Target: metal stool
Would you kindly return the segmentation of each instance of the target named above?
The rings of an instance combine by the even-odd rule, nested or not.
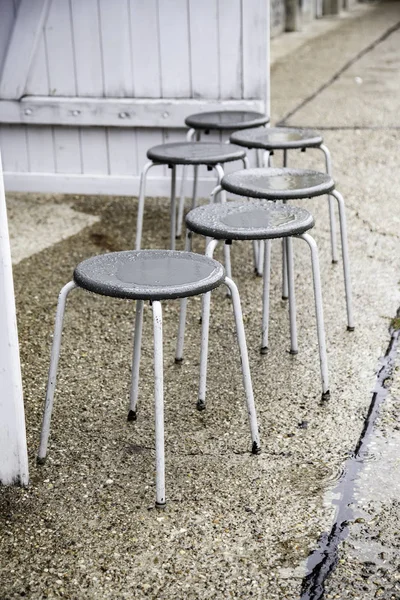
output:
[[[200,141],[202,134],[208,135],[210,131],[229,132],[250,128],[260,127],[269,123],[269,119],[265,114],[253,111],[241,110],[223,110],[217,111],[198,113],[188,116],[185,120],[185,124],[190,128],[186,137],[187,141]],[[185,185],[187,169],[184,165],[182,175],[179,208],[177,230],[177,234],[181,236],[185,198]],[[196,207],[198,171],[198,167],[194,165],[194,172],[192,198],[192,208]]]
[[[47,387],[45,407],[37,463],[43,464],[46,457],[61,341],[63,319],[67,296],[72,289],[79,287],[94,293],[112,297],[136,300],[136,309],[132,374],[128,420],[136,421],[143,312],[143,303],[146,299],[151,303],[153,310],[154,339],[155,405],[156,466],[156,506],[160,508],[165,506],[164,426],[163,405],[163,352],[161,300],[181,298],[207,293],[224,283],[229,289],[232,296],[236,327],[252,440],[252,452],[256,455],[260,450],[259,436],[239,294],[235,283],[227,277],[221,264],[214,260],[195,253],[164,250],[146,250],[118,252],[95,256],[82,262],[75,269],[72,281],[63,287],[59,296]],[[202,344],[201,360],[204,361]]]
[[[212,239],[207,246],[206,255],[212,257],[219,240],[224,240],[226,244],[231,244],[233,240],[263,240],[265,247],[264,257],[263,284],[262,338],[260,353],[266,354],[268,347],[269,307],[271,239],[285,239],[288,277],[290,330],[291,342],[290,354],[298,354],[293,263],[292,238],[302,238],[310,246],[313,277],[322,387],[322,400],[329,398],[329,385],[319,265],[317,244],[311,235],[306,232],[314,226],[314,220],[311,214],[304,209],[288,205],[278,204],[262,200],[251,200],[249,201],[237,201],[201,206],[189,212],[186,218],[186,225],[190,232],[195,232]],[[181,303],[180,325],[176,353],[176,359],[179,363],[182,359],[187,300],[183,299]],[[202,343],[207,346],[210,308],[210,294],[205,294],[203,301],[202,320]],[[201,366],[201,380],[198,407],[203,409],[206,386],[206,364]]]
[[[304,152],[309,148],[315,148],[320,150],[324,153],[326,173],[332,176],[332,167],[331,156],[328,148],[323,142],[322,136],[319,132],[310,129],[287,127],[260,127],[241,130],[233,133],[230,137],[231,142],[248,149],[262,150],[264,154],[263,163],[265,167],[269,166],[270,157],[277,150],[283,150],[283,167],[288,167],[288,151],[297,149]],[[332,198],[328,195],[331,241],[332,263],[338,263],[338,257],[336,239],[336,225],[334,209]],[[284,281],[282,298],[287,299],[287,283],[286,272],[284,268]],[[285,258],[283,255],[283,264],[285,264]],[[262,256],[260,258],[262,262]]]
[[[227,162],[241,160],[245,168],[247,165],[246,152],[241,148],[232,144],[208,143],[179,142],[155,146],[147,151],[147,157],[151,160],[144,167],[141,174],[137,220],[136,243],[135,247],[138,251],[141,246],[146,180],[148,171],[153,167],[167,164],[172,171],[171,178],[171,205],[170,209],[171,221],[171,239],[170,243],[171,249],[175,249],[176,225],[176,165],[204,165],[216,171],[219,183],[224,173],[222,165]]]
[[[211,196],[213,198],[223,190],[240,196],[285,202],[289,200],[293,200],[316,197],[327,194],[335,198],[338,204],[344,276],[347,316],[347,329],[353,332],[354,326],[350,272],[348,250],[347,230],[344,198],[335,188],[334,180],[327,174],[312,170],[284,168],[257,168],[237,171],[223,177],[221,184],[214,189]],[[230,271],[227,272],[230,277]]]

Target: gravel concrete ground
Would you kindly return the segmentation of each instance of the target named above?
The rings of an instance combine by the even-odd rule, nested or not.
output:
[[[221,288],[213,293],[207,411],[199,413],[195,408],[199,363],[199,297],[189,301],[185,359],[179,367],[173,362],[178,310],[177,302],[164,303],[166,467],[168,509],[161,513],[154,509],[154,444],[151,310],[146,306],[138,422],[126,422],[134,311],[133,304],[74,291],[68,303],[48,461],[44,467],[35,466],[55,309],[59,288],[70,279],[74,265],[91,254],[132,247],[137,199],[94,197],[41,197],[42,206],[59,205],[97,221],[79,232],[19,262],[14,269],[32,482],[28,489],[0,488],[0,599],[20,598],[216,598],[317,599],[323,590],[307,595],[304,579],[310,567],[308,558],[325,532],[330,532],[341,500],[334,493],[363,430],[375,384],[377,368],[390,340],[388,328],[400,303],[398,191],[400,187],[398,105],[400,83],[397,47],[400,4],[393,2],[375,6],[276,61],[272,72],[273,112],[276,122],[290,114],[289,124],[320,126],[334,159],[334,175],[346,200],[357,331],[347,332],[341,265],[331,265],[326,199],[304,201],[316,218],[315,238],[319,243],[332,399],[321,405],[317,347],[308,249],[300,240],[295,243],[296,281],[300,349],[296,357],[289,355],[287,306],[280,298],[280,245],[273,246],[270,354],[260,357],[261,281],[251,274],[251,245],[233,245],[233,270],[241,293],[263,452],[252,457],[230,304]],[[396,444],[399,413],[397,370],[391,393],[385,401],[371,443],[379,446],[379,460],[363,462],[353,504],[371,502],[371,511],[364,510],[340,549],[337,569],[324,583],[327,598],[399,598],[397,558],[399,510]],[[168,246],[168,204],[163,198],[147,202],[144,244],[149,247]],[[290,154],[290,165],[322,167],[322,154]],[[24,210],[36,197],[13,195],[13,211]],[[376,468],[382,474],[383,482],[374,487]],[[202,252],[204,243],[197,238],[195,248]]]

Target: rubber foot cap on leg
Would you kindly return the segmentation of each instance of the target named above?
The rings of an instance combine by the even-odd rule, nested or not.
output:
[[[268,352],[268,348],[266,345],[265,347],[261,347],[260,350],[260,354],[262,355],[266,355]]]
[[[352,332],[356,329],[355,328],[354,326],[347,326],[347,331]]]
[[[321,397],[321,401],[324,402],[329,401],[330,399],[330,392],[329,390],[327,391],[322,393]]]
[[[166,502],[160,503],[156,502],[155,504],[155,508],[159,510],[164,510],[166,507]]]
[[[132,410],[129,410],[127,418],[127,421],[136,421],[137,419],[137,412]]]
[[[46,457],[40,457],[38,455],[36,461],[37,465],[41,466],[45,464],[46,462]]]
[[[175,239],[177,240],[181,239],[181,234],[177,235],[175,235]]]
[[[252,448],[252,454],[254,454],[256,455],[261,453],[261,448],[257,443],[256,441],[253,441]]]
[[[183,360],[183,358],[181,358],[175,357],[175,364],[182,364]]]
[[[288,296],[283,296],[282,294],[282,300],[287,301],[288,300]]]
[[[332,259],[332,264],[338,264],[339,261],[336,259],[337,260]]]
[[[289,354],[293,355],[297,355],[298,354],[298,350],[294,350],[290,349],[289,352]]]
[[[197,410],[202,411],[206,409],[206,405],[204,400],[200,399],[198,399],[196,406],[197,406]]]
[[[256,277],[260,277],[261,278],[263,277],[263,273],[261,271],[261,273],[256,269],[255,268],[255,273]]]

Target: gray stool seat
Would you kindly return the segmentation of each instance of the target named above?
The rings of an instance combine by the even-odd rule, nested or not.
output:
[[[126,299],[147,300],[161,300],[183,298],[207,292],[219,286],[225,280],[225,271],[221,264],[214,260],[195,253],[164,250],[147,250],[143,251],[124,251],[105,254],[92,257],[80,263],[74,271],[74,281],[80,287],[92,292],[102,295]]]
[[[175,143],[165,144],[153,147],[147,151],[147,157],[154,162],[175,165],[212,165],[243,159],[246,155],[245,151],[241,147],[230,144],[215,142],[179,142]]]
[[[221,111],[216,111],[199,113],[188,116],[185,120],[186,125],[197,130],[235,130],[261,126],[269,122],[269,118],[262,113],[251,111],[234,111],[225,110]]]
[[[263,200],[254,200],[250,201],[235,201],[201,206],[189,212],[186,218],[187,227],[192,231],[215,239],[236,240],[274,239],[302,234],[314,226],[314,220],[311,214],[305,209],[289,205],[279,204]]]
[[[295,169],[287,168],[255,168],[253,169],[246,169],[237,171],[222,178],[221,185],[223,189],[242,196],[271,200],[289,200],[294,199],[309,198],[325,194],[331,192],[335,186],[333,179],[328,174],[312,170]]]
[[[262,149],[270,151],[284,149],[299,149],[315,147],[319,147],[323,142],[322,136],[316,131],[310,129],[306,129],[287,127],[276,127],[272,128],[258,127],[234,132],[230,137],[231,142],[249,149]]]

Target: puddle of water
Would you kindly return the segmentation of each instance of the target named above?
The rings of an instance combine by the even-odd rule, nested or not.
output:
[[[324,583],[336,566],[338,546],[347,536],[349,523],[361,515],[362,508],[372,499],[376,502],[387,502],[400,496],[399,452],[400,434],[395,430],[388,441],[375,427],[381,406],[389,393],[386,383],[394,367],[397,349],[400,338],[400,330],[390,329],[391,338],[387,351],[380,361],[377,374],[375,387],[364,427],[354,452],[345,463],[343,469],[332,474],[332,481],[339,481],[332,491],[326,493],[325,503],[336,508],[336,512],[332,529],[321,536],[317,547],[307,559],[306,568],[306,575],[303,580],[300,600],[321,600],[324,596]],[[353,547],[353,551],[366,555],[375,554],[373,548],[357,542],[357,547]]]

